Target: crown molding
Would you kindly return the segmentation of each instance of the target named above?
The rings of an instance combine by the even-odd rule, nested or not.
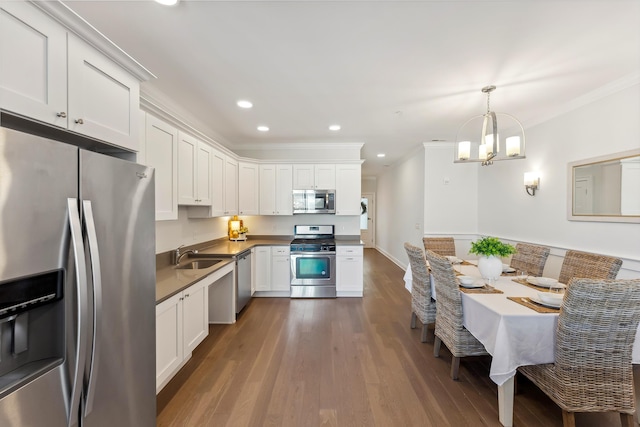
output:
[[[140,81],[146,81],[157,78],[154,74],[129,55],[98,30],[85,20],[68,6],[59,0],[55,1],[41,1],[29,0],[29,2],[59,22],[75,34],[125,69]]]
[[[266,142],[268,143],[252,144],[235,144],[234,148],[238,150],[251,150],[272,151],[284,149],[316,149],[320,148],[325,150],[332,149],[338,150],[351,149],[362,149],[365,143],[357,142],[334,143],[312,142],[307,143],[301,142],[288,142],[272,143]]]

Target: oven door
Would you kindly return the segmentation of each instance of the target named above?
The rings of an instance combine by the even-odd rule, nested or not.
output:
[[[290,257],[291,261],[291,297],[311,298],[316,297],[336,297],[336,292],[335,288],[336,284],[336,260],[335,253],[331,252],[316,252],[312,253],[292,253]]]

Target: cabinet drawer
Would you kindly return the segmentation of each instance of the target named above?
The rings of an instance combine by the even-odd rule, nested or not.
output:
[[[271,250],[273,255],[275,256],[282,255],[288,256],[290,253],[290,247],[286,246],[273,246]]]
[[[363,255],[363,247],[361,246],[337,246],[336,249],[336,254],[339,256],[351,256],[362,257]]]

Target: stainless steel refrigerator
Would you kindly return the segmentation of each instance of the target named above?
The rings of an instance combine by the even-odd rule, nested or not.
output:
[[[142,427],[155,425],[155,238],[153,169],[120,159],[81,149],[75,146],[0,127],[0,427],[75,426],[97,427],[130,426]]]

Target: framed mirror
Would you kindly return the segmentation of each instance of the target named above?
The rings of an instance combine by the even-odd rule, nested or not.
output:
[[[637,149],[569,163],[568,168],[568,219],[575,221],[592,221],[640,223],[640,149]]]

